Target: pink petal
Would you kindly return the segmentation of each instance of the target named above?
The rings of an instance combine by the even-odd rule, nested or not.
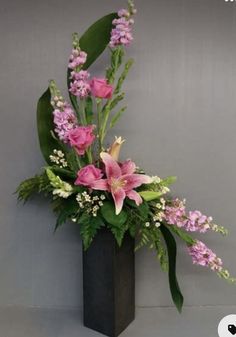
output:
[[[125,175],[121,178],[126,182],[125,188],[124,186],[125,191],[129,191],[142,185],[143,184],[147,184],[151,183],[152,180],[149,176],[141,174],[131,174],[129,175]]]
[[[121,212],[126,195],[125,191],[121,188],[119,188],[117,189],[112,191],[112,195],[114,200],[116,211],[116,215],[117,215]]]
[[[99,179],[101,180],[97,180],[91,183],[90,186],[92,189],[96,190],[100,190],[107,191],[108,189],[107,179]]]
[[[136,191],[132,190],[127,192],[126,191],[126,196],[130,199],[135,201],[136,205],[139,206],[143,201],[141,197]]]
[[[122,175],[131,174],[133,174],[135,172],[136,168],[136,167],[135,163],[130,160],[126,160],[125,162],[121,164],[121,169]]]
[[[105,165],[105,169],[108,180],[109,179],[113,177],[114,178],[119,178],[121,175],[121,170],[118,164],[112,157],[112,156],[105,152],[102,152],[100,155],[102,160]]]

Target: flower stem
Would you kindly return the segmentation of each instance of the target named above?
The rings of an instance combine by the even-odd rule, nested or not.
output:
[[[85,110],[85,100],[83,99],[81,99],[80,104],[80,108],[81,118],[83,125],[87,125],[86,115]]]
[[[97,132],[98,140],[99,150],[99,154],[102,150],[102,124],[101,126],[102,118],[102,100],[100,99],[98,99],[96,100],[97,104]]]

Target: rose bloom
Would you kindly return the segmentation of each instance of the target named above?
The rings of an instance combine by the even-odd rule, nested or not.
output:
[[[98,98],[102,98],[109,99],[111,98],[113,93],[113,89],[112,85],[108,84],[106,79],[102,78],[93,78],[90,83],[92,95]]]
[[[81,185],[85,186],[92,187],[94,181],[101,179],[103,175],[101,170],[97,168],[93,165],[88,165],[79,170],[77,174],[77,178],[75,182],[75,185]]]
[[[93,126],[89,125],[91,126],[77,127],[73,129],[68,132],[68,138],[71,146],[75,148],[76,152],[80,155],[84,155],[87,149],[93,142],[95,138],[95,135],[93,134],[94,126]]]

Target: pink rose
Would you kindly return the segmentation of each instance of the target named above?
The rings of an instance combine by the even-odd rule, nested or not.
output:
[[[77,177],[77,178],[75,182],[75,185],[81,185],[85,186],[92,187],[94,181],[99,180],[101,179],[103,175],[101,170],[97,168],[93,165],[87,165],[79,171],[78,170]]]
[[[90,126],[81,127],[77,127],[73,129],[68,132],[68,138],[71,146],[75,148],[75,149],[79,155],[84,155],[87,149],[93,142],[95,138],[95,135],[93,134],[94,126]]]
[[[113,93],[113,89],[112,85],[108,84],[106,79],[100,78],[93,78],[90,83],[92,95],[99,98],[111,99]]]

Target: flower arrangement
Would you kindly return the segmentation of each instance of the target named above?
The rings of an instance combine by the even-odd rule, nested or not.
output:
[[[158,176],[150,177],[130,159],[123,161],[119,159],[120,151],[125,140],[117,136],[108,149],[105,145],[106,136],[124,114],[126,106],[116,110],[125,95],[122,91],[122,85],[133,63],[132,59],[125,60],[125,49],[133,40],[132,32],[133,18],[136,13],[133,2],[129,0],[127,8],[105,16],[90,27],[80,39],[77,34],[73,34],[73,46],[68,65],[68,88],[70,103],[64,99],[55,82],[51,81],[48,89],[39,100],[37,110],[38,132],[41,150],[47,165],[40,174],[21,183],[17,190],[19,200],[27,201],[34,193],[42,193],[51,198],[53,209],[57,215],[56,229],[68,220],[72,221],[79,227],[85,251],[89,248],[98,231],[104,226],[112,232],[119,246],[127,232],[138,240],[136,250],[144,246],[154,249],[163,271],[168,271],[170,288],[173,300],[178,310],[182,311],[183,299],[176,277],[176,245],[175,236],[180,237],[186,244],[186,250],[195,264],[207,267],[214,271],[221,277],[231,282],[235,281],[223,267],[223,261],[202,242],[192,237],[191,233],[205,233],[211,230],[226,236],[227,231],[214,223],[212,218],[204,215],[199,211],[186,211],[185,201],[171,197],[169,187],[175,180],[175,176],[162,179]],[[89,76],[88,68],[108,46],[111,62],[105,73],[98,78]]]

